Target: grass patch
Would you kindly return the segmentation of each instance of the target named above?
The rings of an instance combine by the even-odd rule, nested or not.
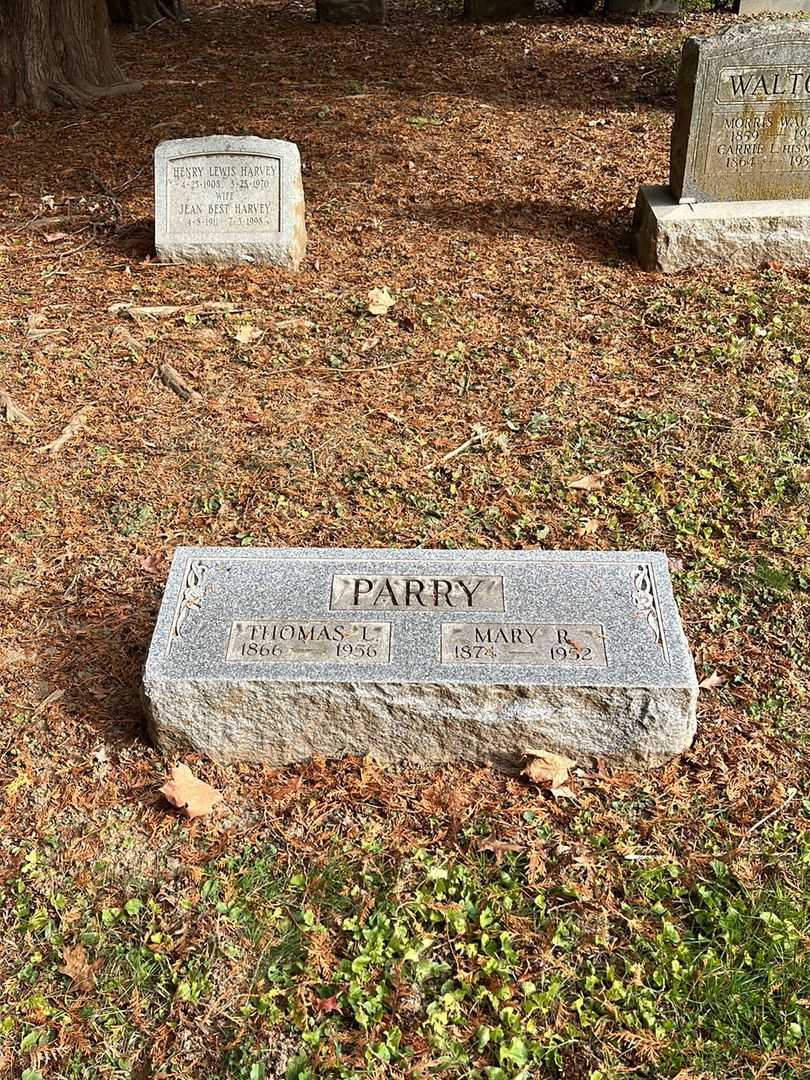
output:
[[[434,1076],[495,1080],[571,1075],[574,1060],[590,1080],[611,1080],[632,1073],[651,1080],[690,1069],[697,1075],[750,1078],[767,1065],[770,1075],[800,1078],[810,1043],[810,916],[806,902],[810,873],[810,836],[777,825],[764,829],[760,849],[765,885],[752,888],[736,877],[729,858],[707,858],[696,875],[674,861],[616,856],[616,836],[587,836],[584,884],[535,884],[526,853],[490,854],[484,820],[471,820],[454,854],[418,848],[398,859],[386,852],[384,819],[369,814],[360,820],[363,843],[347,843],[336,835],[313,866],[292,868],[270,842],[204,864],[182,879],[145,881],[139,895],[95,895],[57,877],[58,845],[28,848],[19,874],[3,887],[4,931],[16,939],[25,961],[4,983],[3,1035],[15,1042],[30,1077],[134,1077],[154,1055],[153,1039],[160,1032],[162,1076],[183,1078],[182,1039],[208,1043],[201,1059],[215,1075],[236,1080]],[[64,949],[81,942],[94,972],[93,1002],[62,973]]]

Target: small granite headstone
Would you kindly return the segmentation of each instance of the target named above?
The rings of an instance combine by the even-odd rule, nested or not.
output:
[[[384,24],[387,19],[387,5],[386,0],[316,0],[316,16],[318,21],[334,23],[357,23]]]
[[[294,143],[248,136],[215,136],[161,142],[155,150],[155,240],[158,257],[165,262],[212,263],[265,263],[297,270],[306,250],[306,234],[304,200],[299,150]]]
[[[535,749],[553,750],[646,766],[655,766],[687,748],[694,736],[697,683],[671,588],[665,556],[659,553],[505,552],[477,551],[180,548],[176,551],[145,667],[143,685],[150,732],[157,745],[168,751],[187,748],[221,761],[258,760],[280,765],[318,755],[367,754],[379,760],[430,763],[453,760],[514,765]]]
[[[807,262],[810,252],[810,22],[773,22],[734,26],[708,38],[690,38],[684,43],[677,85],[676,116],[672,134],[669,188],[643,187],[635,204],[634,239],[640,259],[645,268],[672,271],[694,266],[725,265],[754,268],[770,261],[794,265]]]
[[[634,16],[677,15],[681,13],[681,0],[606,0],[605,9],[610,14]]]
[[[535,5],[534,0],[464,0],[464,15],[468,20],[481,22],[502,21],[523,18],[534,14]]]

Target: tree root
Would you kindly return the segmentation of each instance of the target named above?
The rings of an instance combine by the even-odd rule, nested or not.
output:
[[[127,82],[101,86],[78,86],[62,82],[56,82],[49,85],[47,92],[52,103],[58,107],[91,108],[98,99],[121,96],[130,93],[138,92],[143,88],[143,84],[139,82]]]

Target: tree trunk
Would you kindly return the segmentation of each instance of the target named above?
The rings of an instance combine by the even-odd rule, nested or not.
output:
[[[138,88],[139,84],[126,83],[112,53],[106,0],[0,0],[0,107],[41,111],[57,105],[87,105],[100,96],[121,93]]]
[[[182,0],[108,0],[109,12],[113,22],[126,24],[138,28],[146,27],[164,18],[170,18],[178,22],[188,22],[189,18],[184,10]]]

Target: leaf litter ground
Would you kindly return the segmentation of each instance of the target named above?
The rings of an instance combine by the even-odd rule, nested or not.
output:
[[[637,186],[665,180],[674,73],[681,38],[722,25],[710,15],[661,24],[542,18],[500,26],[464,26],[447,9],[395,9],[390,28],[317,26],[306,9],[236,2],[196,4],[192,25],[116,35],[116,49],[144,91],[98,110],[4,124],[0,253],[0,706],[2,713],[0,1072],[23,1077],[592,1077],[805,1077],[809,1024],[807,627],[808,487],[808,274],[771,267],[758,274],[643,275],[629,258],[627,229]],[[557,799],[546,784],[457,766],[428,773],[350,761],[279,770],[186,761],[224,800],[191,822],[159,795],[170,768],[143,741],[136,686],[172,548],[189,544],[664,548],[705,689],[695,748],[654,776],[575,766]],[[303,154],[310,248],[303,270],[158,266],[151,258],[151,152],[161,138],[239,131],[297,141]]]

